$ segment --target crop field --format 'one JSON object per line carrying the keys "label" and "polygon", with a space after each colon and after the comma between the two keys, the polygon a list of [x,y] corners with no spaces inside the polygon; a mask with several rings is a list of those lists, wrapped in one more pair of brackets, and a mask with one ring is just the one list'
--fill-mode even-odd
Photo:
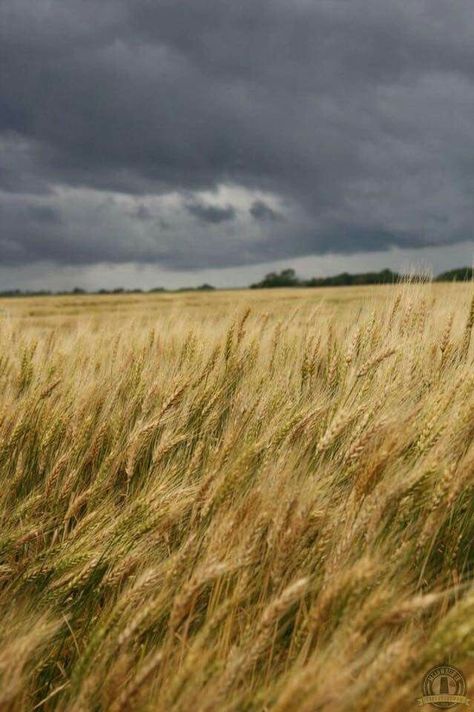
{"label": "crop field", "polygon": [[409,284],[375,287],[5,299],[0,301],[0,711],[301,712],[402,711],[416,709],[424,674],[435,665],[448,662],[461,670],[474,691],[474,286],[467,284]]}

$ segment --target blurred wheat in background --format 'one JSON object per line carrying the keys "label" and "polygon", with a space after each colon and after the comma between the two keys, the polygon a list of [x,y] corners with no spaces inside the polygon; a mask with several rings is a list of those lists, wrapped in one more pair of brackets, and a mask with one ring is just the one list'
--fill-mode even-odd
{"label": "blurred wheat in background", "polygon": [[473,685],[474,625],[473,553],[474,517],[474,450],[473,285],[409,284],[366,289],[316,290],[118,298],[94,297],[5,301],[0,320],[1,437],[0,710],[90,710],[223,711],[407,710],[415,707],[423,674],[434,664],[447,661],[460,667]]}

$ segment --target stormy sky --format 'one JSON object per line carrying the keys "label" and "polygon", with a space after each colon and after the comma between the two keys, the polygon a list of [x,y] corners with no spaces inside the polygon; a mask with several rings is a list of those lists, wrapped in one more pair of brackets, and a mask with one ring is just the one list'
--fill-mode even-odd
{"label": "stormy sky", "polygon": [[210,280],[219,285],[246,284],[273,267],[295,266],[302,275],[423,264],[438,270],[471,263],[474,249],[474,14],[471,0],[155,0],[0,0],[0,287],[65,288],[73,283],[90,288],[105,286],[177,286]]}

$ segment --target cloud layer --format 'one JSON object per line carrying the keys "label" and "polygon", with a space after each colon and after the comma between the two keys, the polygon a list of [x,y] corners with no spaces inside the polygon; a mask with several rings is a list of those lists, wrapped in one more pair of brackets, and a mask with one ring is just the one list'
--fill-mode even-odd
{"label": "cloud layer", "polygon": [[2,0],[0,7],[0,256],[2,265],[25,265],[44,260],[64,265],[156,263],[170,269],[221,267],[327,253],[353,254],[387,249],[448,245],[472,239],[474,171],[474,18],[470,1],[417,0],[382,3],[378,0],[243,0],[237,3],[209,0]]}

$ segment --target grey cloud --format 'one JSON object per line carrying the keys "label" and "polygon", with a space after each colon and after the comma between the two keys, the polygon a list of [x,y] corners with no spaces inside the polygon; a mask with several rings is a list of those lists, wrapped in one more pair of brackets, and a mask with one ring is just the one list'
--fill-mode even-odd
{"label": "grey cloud", "polygon": [[141,221],[146,221],[153,220],[153,215],[149,209],[143,204],[140,204],[132,211],[131,216]]}
{"label": "grey cloud", "polygon": [[282,215],[274,210],[263,201],[262,200],[254,201],[249,210],[249,212],[253,218],[259,221],[278,221],[282,219]]}
{"label": "grey cloud", "polygon": [[[15,198],[0,194],[0,252],[2,265],[16,266],[44,260],[72,265],[92,265],[96,263],[118,264],[123,263],[160,264],[168,269],[194,270],[208,267],[221,268],[231,265],[249,265],[278,258],[290,258],[307,254],[327,254],[331,252],[349,255],[364,251],[426,246],[423,237],[415,238],[401,230],[390,234],[381,226],[375,229],[369,225],[321,224],[319,231],[310,224],[297,223],[292,241],[288,241],[288,223],[284,221],[272,221],[270,234],[259,232],[244,234],[245,224],[237,219],[224,219],[223,215],[232,214],[234,209],[227,207],[220,210],[215,206],[199,206],[216,211],[211,214],[205,209],[203,218],[200,210],[193,232],[189,228],[189,203],[183,202],[181,210],[173,209],[174,221],[171,225],[166,218],[140,220],[118,200],[108,197],[97,200],[95,193],[91,198],[87,193],[79,199],[73,194],[61,196],[59,208],[55,203],[59,197],[43,198],[41,203],[28,197]],[[219,225],[219,230],[208,229],[213,225]],[[147,216],[152,211],[144,205]]]}
{"label": "grey cloud", "polygon": [[[469,238],[473,220],[474,156],[474,19],[470,0],[447,4],[444,0],[392,0],[335,0],[328,2],[258,0],[224,3],[219,0],[37,0],[4,0],[0,5],[0,181],[2,220],[2,259],[26,264],[46,257],[63,264],[108,261],[156,262],[188,269],[209,263],[221,266],[303,255],[450,244]],[[179,193],[196,220],[192,236],[184,225],[183,209],[155,220],[144,204],[125,218],[116,206],[99,210],[95,201],[83,204],[81,210],[66,210],[57,194],[57,186],[134,195],[139,202],[144,195]],[[215,190],[223,184],[269,193],[291,206],[283,222],[265,202],[250,198],[249,209],[260,229],[239,222],[239,213],[231,206],[211,205],[189,195]],[[42,196],[51,214],[27,211],[28,196]],[[214,224],[222,227],[220,236],[204,229]]]}
{"label": "grey cloud", "polygon": [[39,224],[52,225],[59,225],[62,221],[59,212],[51,206],[47,205],[33,205],[27,207],[27,215],[30,220]]}
{"label": "grey cloud", "polygon": [[233,220],[236,216],[236,210],[231,206],[221,207],[214,205],[208,205],[201,203],[191,203],[186,206],[186,208],[189,212],[200,221],[211,224],[218,224]]}

